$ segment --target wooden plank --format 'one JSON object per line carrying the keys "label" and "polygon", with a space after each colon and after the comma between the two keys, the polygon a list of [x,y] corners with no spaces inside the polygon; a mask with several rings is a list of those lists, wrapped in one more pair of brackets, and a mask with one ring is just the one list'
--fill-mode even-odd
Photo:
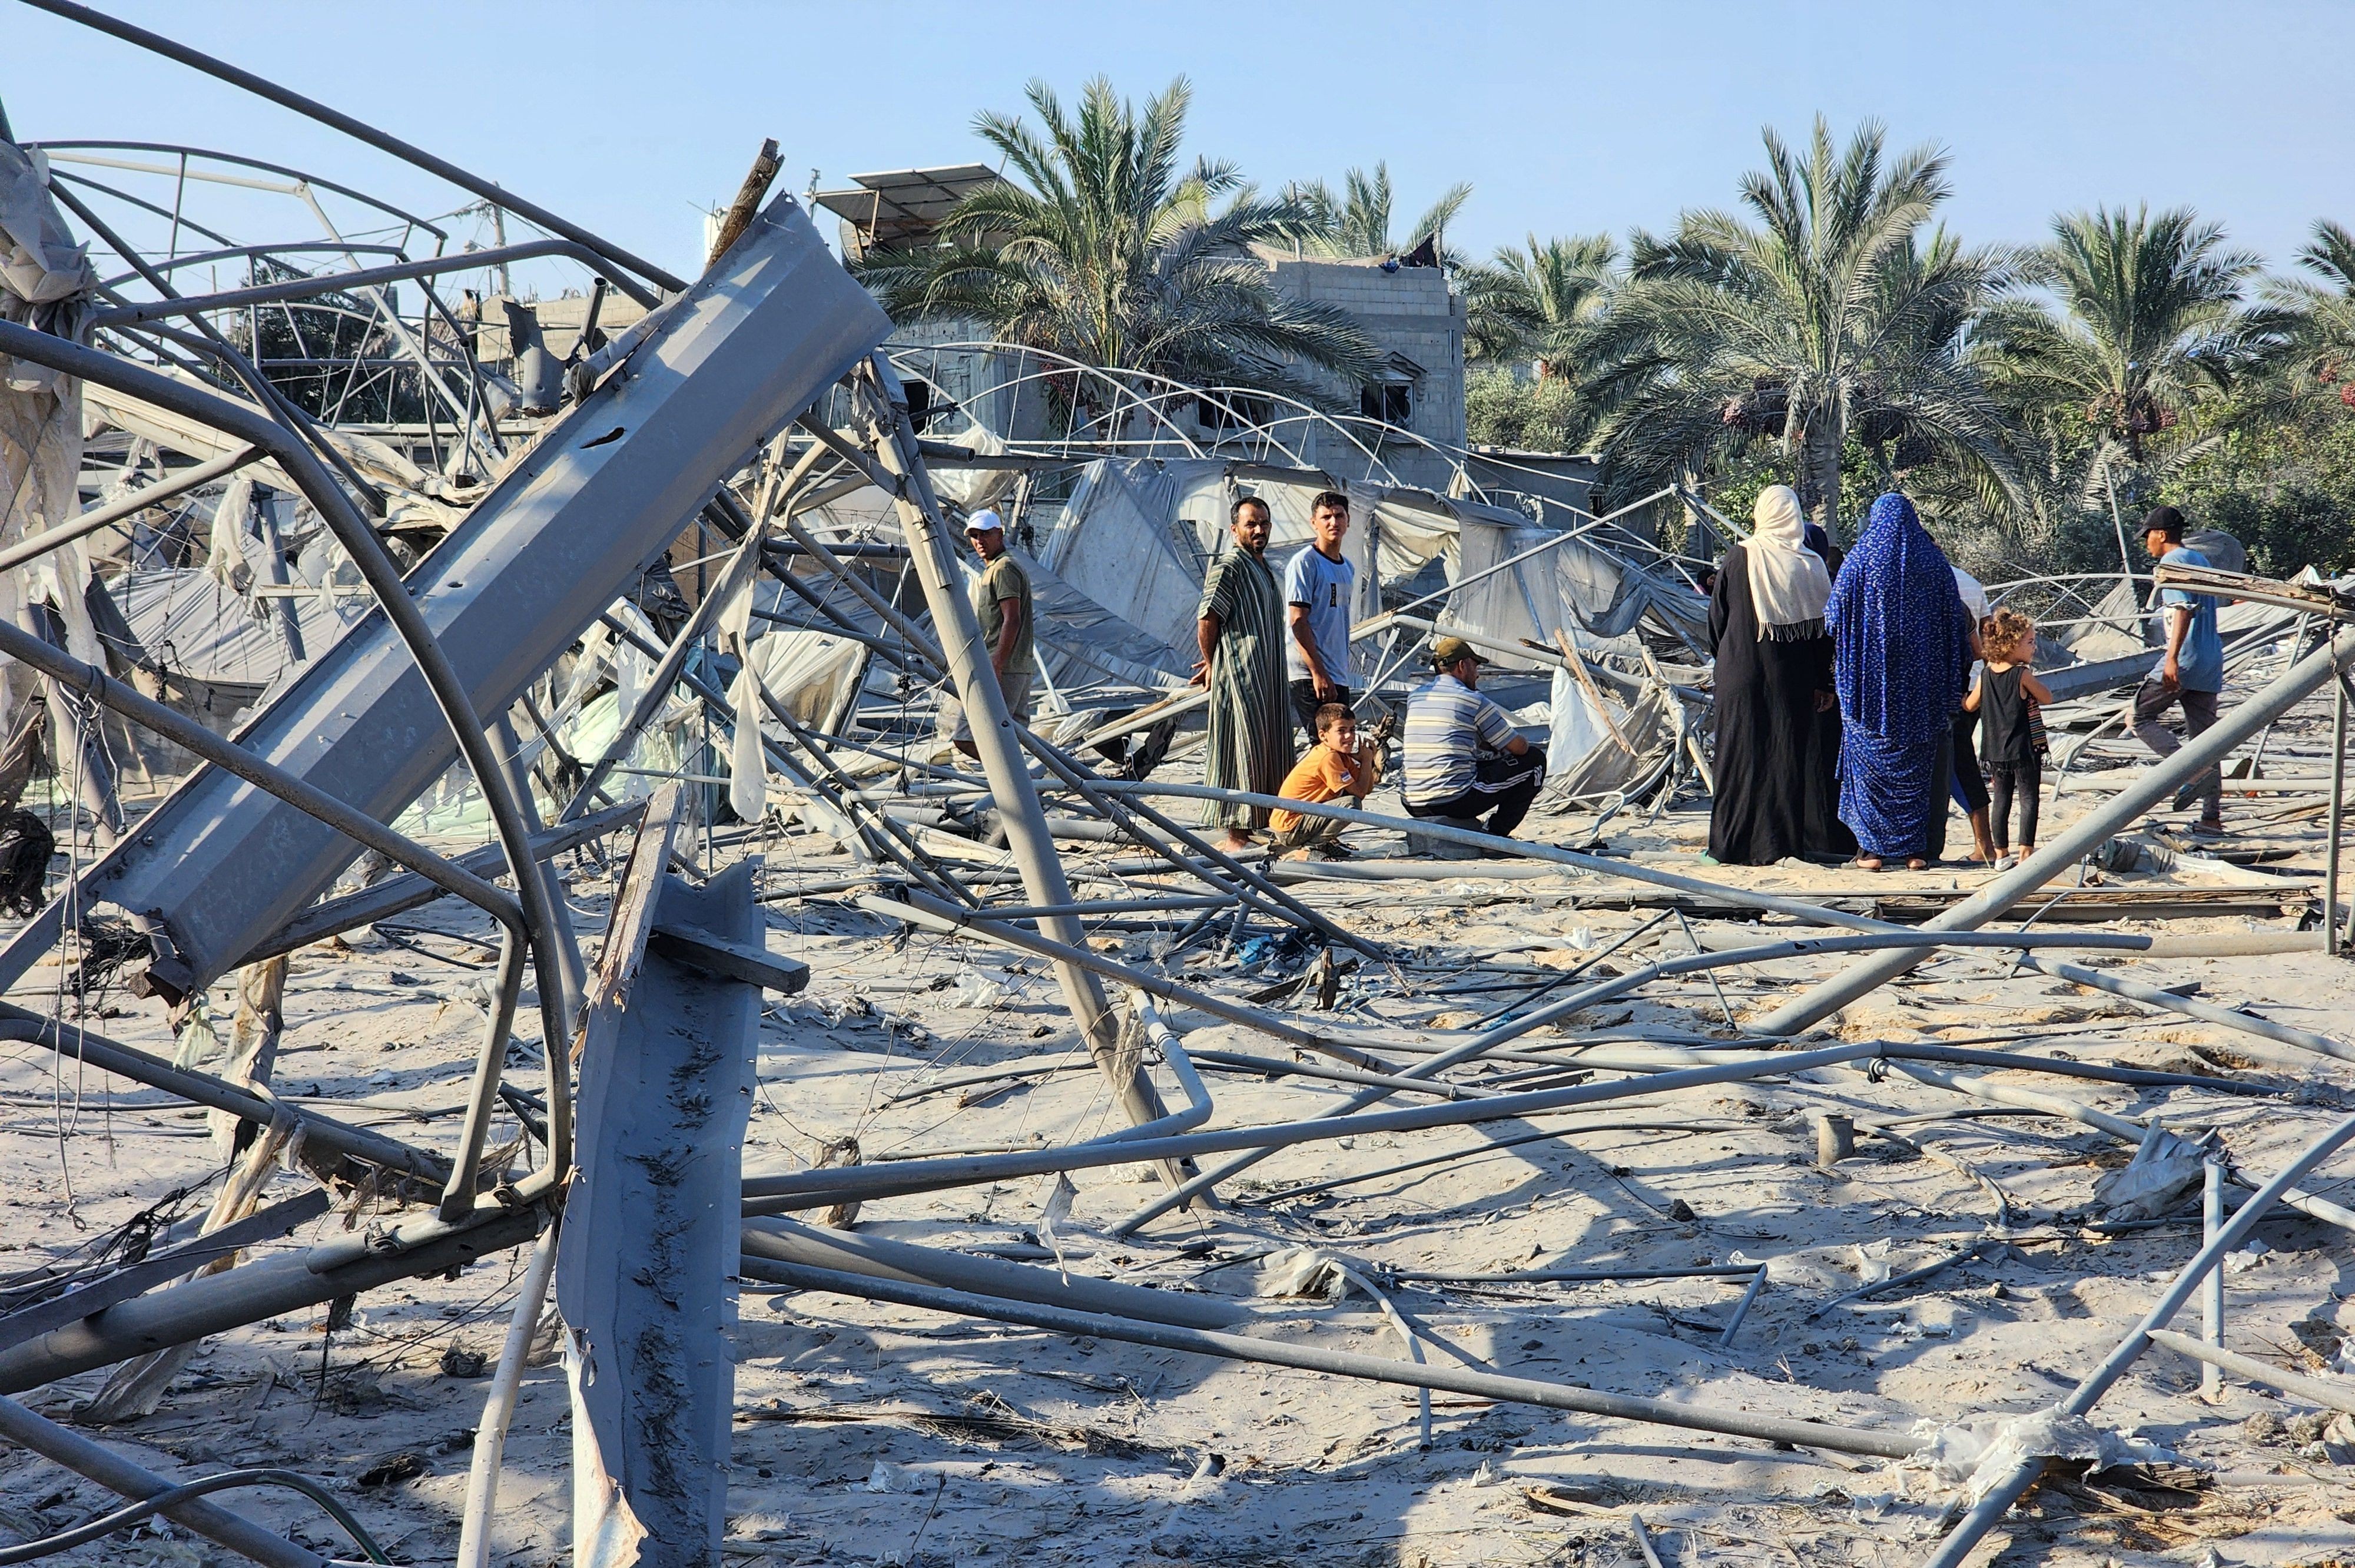
{"label": "wooden plank", "polygon": [[681,923],[658,921],[648,945],[652,952],[717,976],[749,983],[784,996],[798,993],[806,986],[810,972],[805,965],[770,954],[765,949],[724,939]]}
{"label": "wooden plank", "polygon": [[571,1053],[576,1065],[592,1031],[611,1029],[628,999],[655,924],[654,911],[684,805],[683,785],[673,784],[666,785],[651,798],[614,895],[606,934],[590,987],[581,1033],[572,1043]]}

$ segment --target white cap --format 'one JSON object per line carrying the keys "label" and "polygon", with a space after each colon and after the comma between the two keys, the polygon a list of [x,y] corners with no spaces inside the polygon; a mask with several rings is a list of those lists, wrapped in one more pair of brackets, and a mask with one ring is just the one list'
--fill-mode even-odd
{"label": "white cap", "polygon": [[965,525],[965,530],[968,534],[987,531],[1003,531],[1004,524],[998,513],[994,509],[986,508],[969,516]]}

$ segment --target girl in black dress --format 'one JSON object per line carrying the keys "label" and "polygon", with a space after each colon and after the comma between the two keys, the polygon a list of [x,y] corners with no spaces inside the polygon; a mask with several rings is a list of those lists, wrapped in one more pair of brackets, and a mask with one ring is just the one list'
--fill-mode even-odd
{"label": "girl in black dress", "polygon": [[1984,663],[1978,681],[1966,700],[1966,709],[1979,715],[1982,760],[1988,773],[1989,821],[1998,864],[2008,863],[2010,806],[2016,797],[2020,805],[2019,859],[2034,854],[2041,797],[2041,761],[2048,748],[2039,713],[2041,705],[2051,702],[2051,694],[2030,668],[2036,645],[2036,625],[2027,615],[2009,608],[1997,610],[1980,624]]}

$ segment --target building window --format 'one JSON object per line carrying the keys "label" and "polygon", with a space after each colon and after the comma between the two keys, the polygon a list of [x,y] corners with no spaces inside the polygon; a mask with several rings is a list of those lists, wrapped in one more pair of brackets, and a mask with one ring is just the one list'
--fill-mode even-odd
{"label": "building window", "polygon": [[1404,382],[1384,380],[1365,384],[1360,389],[1360,411],[1364,417],[1403,427],[1411,422],[1412,411],[1412,390],[1411,385]]}

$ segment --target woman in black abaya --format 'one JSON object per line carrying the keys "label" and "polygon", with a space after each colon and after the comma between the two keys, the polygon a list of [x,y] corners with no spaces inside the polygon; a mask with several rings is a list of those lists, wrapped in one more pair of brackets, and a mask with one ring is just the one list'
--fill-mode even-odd
{"label": "woman in black abaya", "polygon": [[1837,817],[1838,728],[1821,716],[1833,713],[1832,645],[1822,619],[1832,584],[1824,559],[1807,547],[1805,519],[1791,488],[1774,485],[1759,496],[1751,539],[1731,548],[1721,563],[1712,594],[1710,625],[1715,658],[1713,683],[1716,745],[1710,855],[1721,864],[1765,864],[1794,856],[1842,860],[1854,853],[1854,839]]}

